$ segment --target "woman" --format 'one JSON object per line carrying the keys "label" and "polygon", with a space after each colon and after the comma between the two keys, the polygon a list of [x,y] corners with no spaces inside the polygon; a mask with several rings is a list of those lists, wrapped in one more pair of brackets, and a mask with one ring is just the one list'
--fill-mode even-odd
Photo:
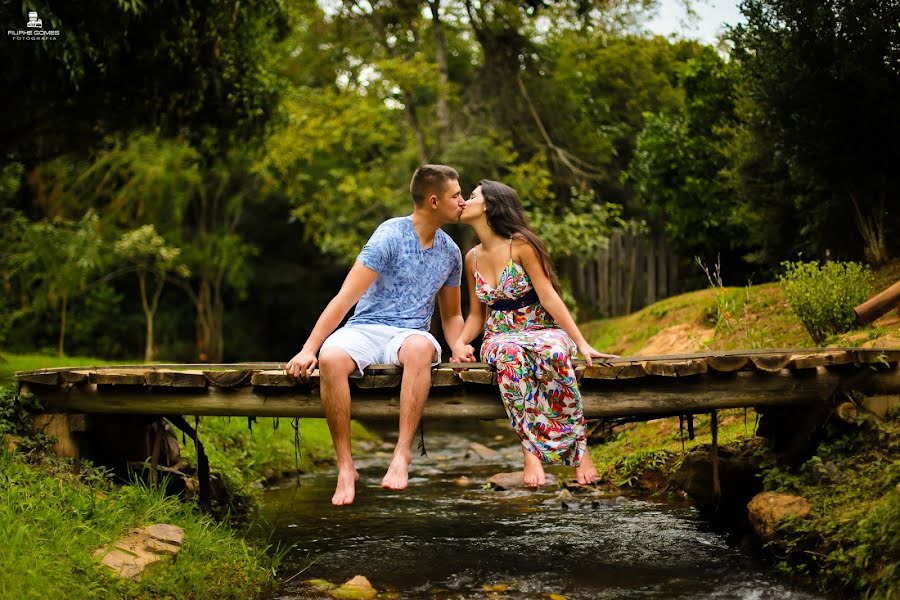
{"label": "woman", "polygon": [[469,343],[483,331],[482,360],[495,366],[504,406],[523,447],[525,485],[535,487],[545,484],[543,463],[575,465],[578,483],[587,484],[595,482],[597,472],[587,450],[582,404],[571,357],[577,348],[590,366],[593,358],[610,359],[616,356],[598,352],[587,343],[560,297],[550,258],[539,238],[529,226],[516,191],[501,183],[483,179],[470,197],[459,219],[474,228],[481,243],[467,254],[465,261],[470,300],[470,311],[460,336],[452,346],[454,356],[466,361],[474,361],[474,349]]}

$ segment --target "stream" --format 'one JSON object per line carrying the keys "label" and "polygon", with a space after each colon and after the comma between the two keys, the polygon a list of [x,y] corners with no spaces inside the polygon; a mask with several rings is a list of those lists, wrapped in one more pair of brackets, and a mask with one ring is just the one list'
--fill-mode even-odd
{"label": "stream", "polygon": [[[485,483],[494,473],[521,470],[521,457],[516,438],[504,423],[485,422],[426,428],[427,457],[418,457],[415,448],[409,489],[398,493],[379,488],[390,458],[390,443],[354,452],[360,477],[355,504],[347,508],[331,506],[335,472],[309,474],[265,492],[263,518],[272,529],[270,543],[291,546],[281,566],[282,579],[290,579],[274,598],[330,598],[303,582],[315,578],[342,584],[356,575],[364,575],[383,597],[416,599],[525,598],[607,599],[618,598],[688,598],[802,599],[825,598],[781,578],[772,568],[741,552],[727,533],[715,528],[688,502],[627,497],[605,490],[574,489],[570,499],[561,486],[575,469],[547,469],[556,478],[539,491],[493,490]],[[488,461],[467,449],[474,440],[501,452]]]}

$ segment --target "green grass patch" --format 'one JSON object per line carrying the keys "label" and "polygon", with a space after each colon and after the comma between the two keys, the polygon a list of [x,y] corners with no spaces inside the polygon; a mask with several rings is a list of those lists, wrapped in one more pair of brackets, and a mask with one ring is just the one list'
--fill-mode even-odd
{"label": "green grass patch", "polygon": [[895,412],[882,422],[868,415],[858,429],[835,432],[799,470],[772,469],[765,477],[766,489],[790,493],[806,497],[812,504],[811,514],[807,519],[786,521],[780,526],[778,541],[771,546],[783,558],[778,567],[789,573],[813,577],[823,589],[834,589],[871,598],[895,598],[900,596],[900,459],[900,412]]}
{"label": "green grass patch", "polygon": [[[233,482],[246,486],[257,480],[291,473],[298,469],[304,473],[322,464],[333,462],[334,454],[330,433],[325,419],[288,419],[260,418],[251,423],[245,417],[202,417],[199,426],[199,433],[213,470],[223,473]],[[363,441],[376,441],[377,437],[355,421],[351,421],[351,433],[354,444]],[[192,441],[182,446],[182,456],[191,464],[196,465],[196,454]],[[295,422],[297,426],[296,437],[294,428]]]}
{"label": "green grass patch", "polygon": [[[102,470],[75,470],[69,461],[46,458],[31,463],[24,455],[6,451],[5,446],[0,450],[0,562],[0,598],[121,598],[125,597],[230,598],[257,597],[271,585],[277,560],[261,549],[249,545],[230,529],[197,512],[193,506],[165,496],[161,488],[153,489],[141,484],[116,486]],[[167,522],[185,530],[183,548],[175,561],[161,561],[150,566],[139,583],[121,579],[92,556],[95,550],[120,538],[133,528]]]}
{"label": "green grass patch", "polygon": [[[646,470],[651,469],[658,471],[669,479],[679,467],[685,453],[698,445],[711,443],[710,414],[694,416],[695,439],[690,441],[687,437],[687,425],[684,430],[684,453],[682,449],[682,437],[677,416],[645,422],[637,422],[615,428],[612,437],[603,443],[591,442],[590,453],[599,471],[608,480],[619,486],[632,487]],[[752,409],[732,409],[719,411],[718,444],[723,445],[755,436],[756,414]]]}
{"label": "green grass patch", "polygon": [[16,371],[26,371],[64,367],[91,366],[102,366],[114,364],[140,364],[136,361],[125,361],[119,360],[111,361],[92,357],[74,356],[68,356],[60,357],[56,355],[48,355],[35,353],[27,354],[20,354],[0,352],[0,384],[11,382]]}

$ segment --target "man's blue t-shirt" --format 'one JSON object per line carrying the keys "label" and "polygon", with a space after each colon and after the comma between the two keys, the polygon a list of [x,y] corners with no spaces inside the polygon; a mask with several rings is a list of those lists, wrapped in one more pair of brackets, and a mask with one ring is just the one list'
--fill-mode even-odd
{"label": "man's blue t-shirt", "polygon": [[415,230],[410,216],[388,219],[377,228],[356,259],[379,275],[359,301],[347,325],[378,324],[428,331],[430,325],[436,294],[442,286],[459,287],[461,283],[462,261],[459,248],[449,235],[438,228],[431,248],[423,249]]}

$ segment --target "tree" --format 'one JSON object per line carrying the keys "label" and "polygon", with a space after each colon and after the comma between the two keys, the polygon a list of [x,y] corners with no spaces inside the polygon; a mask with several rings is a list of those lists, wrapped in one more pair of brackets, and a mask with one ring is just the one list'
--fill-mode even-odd
{"label": "tree", "polygon": [[[155,359],[154,332],[154,319],[159,305],[159,301],[168,276],[173,275],[184,278],[191,274],[186,265],[179,262],[181,250],[167,244],[165,239],[157,233],[154,225],[149,224],[123,234],[113,247],[115,252],[121,259],[134,267],[138,279],[141,303],[145,318],[146,334],[144,361],[150,363]],[[148,293],[148,279],[151,288]]]}
{"label": "tree", "polygon": [[[736,217],[732,190],[725,171],[729,165],[725,150],[730,141],[736,120],[734,102],[734,75],[732,66],[717,55],[713,49],[707,48],[683,65],[679,77],[680,88],[684,90],[685,97],[682,110],[658,112],[647,116],[646,125],[638,137],[634,158],[625,176],[633,186],[637,199],[647,210],[654,224],[662,229],[675,250],[683,256],[714,257],[721,253],[727,256],[746,253],[747,249],[743,227]],[[734,275],[734,269],[728,268],[728,273]]]}
{"label": "tree", "polygon": [[73,222],[60,219],[30,223],[20,217],[13,220],[17,228],[6,237],[7,250],[3,257],[4,278],[8,281],[14,277],[22,282],[22,294],[23,304],[48,304],[59,312],[58,355],[64,357],[66,331],[70,300],[84,289],[93,275],[101,271],[105,263],[105,247],[99,230],[100,220],[95,212],[89,210],[79,222]]}
{"label": "tree", "polygon": [[[0,95],[2,153],[0,165],[14,160],[30,166],[69,152],[82,152],[109,135],[138,128],[159,127],[164,138],[187,133],[194,145],[216,133],[220,144],[230,138],[245,139],[260,134],[277,109],[282,86],[271,54],[290,28],[290,14],[284,3],[274,0],[244,3],[221,0],[180,2],[176,10],[166,4],[104,0],[86,5],[78,2],[51,2],[40,7],[44,28],[60,30],[60,39],[49,43],[17,43],[4,35],[5,87],[16,92]],[[9,26],[26,21],[29,6],[6,1],[0,14]]]}
{"label": "tree", "polygon": [[900,134],[900,55],[895,51],[900,43],[900,5],[894,0],[861,0],[856,2],[789,0],[746,0],[740,5],[747,22],[734,28],[731,33],[746,92],[755,105],[750,132],[758,133],[762,143],[772,142],[772,152],[782,155],[794,187],[800,187],[810,196],[807,235],[822,237],[841,230],[843,215],[852,215],[866,259],[878,265],[889,259],[889,241],[898,224],[897,216],[887,209],[896,204],[900,178],[890,147]]}

